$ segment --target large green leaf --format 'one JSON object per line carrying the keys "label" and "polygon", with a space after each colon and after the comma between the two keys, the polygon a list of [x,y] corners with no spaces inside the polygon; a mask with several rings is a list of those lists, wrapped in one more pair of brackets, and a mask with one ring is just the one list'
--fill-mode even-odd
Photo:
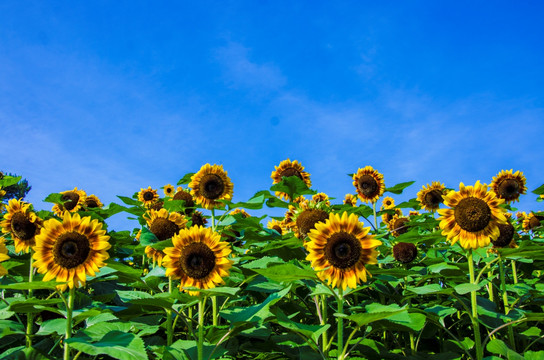
{"label": "large green leaf", "polygon": [[502,340],[498,339],[493,339],[487,344],[486,348],[489,352],[500,355],[504,356],[510,360],[524,360],[524,357],[509,348]]}
{"label": "large green leaf", "polygon": [[287,264],[273,265],[267,268],[261,269],[251,269],[254,271],[274,281],[279,282],[287,281],[288,282],[305,279],[311,279],[316,280],[317,276],[314,270],[301,268],[291,263],[285,263]]}
{"label": "large green leaf", "polygon": [[470,292],[474,291],[478,291],[483,285],[482,283],[478,284],[466,283],[462,284],[460,284],[454,287],[455,291],[459,294],[463,295]]}
{"label": "large green leaf", "polygon": [[268,296],[266,300],[259,304],[243,307],[228,309],[221,312],[221,316],[232,323],[243,322],[261,322],[274,315],[269,310],[269,308],[283,298],[290,291],[291,287],[290,285],[284,289]]}
{"label": "large green leaf", "polygon": [[114,330],[107,333],[99,340],[95,342],[90,342],[88,338],[78,337],[74,337],[65,341],[73,348],[84,353],[92,356],[103,355],[107,355],[120,360],[147,360],[148,358],[143,340],[135,334],[125,332],[116,330]]}
{"label": "large green leaf", "polygon": [[12,284],[8,284],[6,285],[0,284],[0,289],[21,290],[29,290],[48,289],[52,290],[56,288],[57,285],[62,284],[66,284],[62,282],[50,281],[46,282],[40,281],[35,281],[33,282],[23,282]]}
{"label": "large green leaf", "polygon": [[1,179],[0,180],[0,188],[4,188],[15,184],[19,182],[22,178],[21,176],[14,177],[12,176],[6,175]]}
{"label": "large green leaf", "polygon": [[191,181],[191,177],[196,174],[194,173],[187,173],[178,181],[177,185],[182,185],[189,184]]}
{"label": "large green leaf", "polygon": [[310,338],[316,343],[320,342],[318,340],[321,335],[330,327],[330,324],[322,325],[311,325],[293,321],[287,317],[280,309],[276,309],[276,320],[278,324],[290,330],[300,334],[306,338]]}
{"label": "large green leaf", "polygon": [[436,294],[449,294],[453,292],[453,289],[449,288],[444,288],[442,287],[438,284],[430,284],[426,285],[417,287],[407,287],[407,290],[417,294],[419,295]]}
{"label": "large green leaf", "polygon": [[347,315],[347,319],[355,322],[359,327],[364,326],[373,322],[384,319],[403,312],[406,312],[406,309],[402,308],[397,308],[386,311],[376,312],[370,312],[360,313],[348,316]]}
{"label": "large green leaf", "polygon": [[385,189],[385,192],[389,192],[399,195],[397,194],[402,194],[403,190],[409,186],[415,183],[415,181],[408,181],[410,182],[405,182],[397,184],[392,187],[388,188]]}
{"label": "large green leaf", "polygon": [[271,186],[269,190],[276,191],[288,194],[290,199],[294,199],[301,195],[312,194],[318,193],[314,190],[309,189],[305,182],[301,179],[296,176],[291,176],[289,177],[285,177],[278,183]]}
{"label": "large green leaf", "polygon": [[538,195],[544,194],[544,184],[540,186],[536,189],[531,192]]}

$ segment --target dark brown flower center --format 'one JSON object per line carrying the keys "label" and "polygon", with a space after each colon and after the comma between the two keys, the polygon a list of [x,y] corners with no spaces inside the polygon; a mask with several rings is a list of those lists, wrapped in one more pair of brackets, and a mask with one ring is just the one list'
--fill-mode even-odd
{"label": "dark brown flower center", "polygon": [[192,209],[195,205],[193,199],[190,193],[187,192],[183,190],[179,191],[174,195],[173,200],[180,200],[184,201],[184,205],[186,208],[184,213],[188,215],[194,210]]}
{"label": "dark brown flower center", "polygon": [[64,208],[69,211],[73,210],[77,205],[79,200],[79,196],[80,195],[75,192],[70,191],[62,195],[61,200],[63,203]]}
{"label": "dark brown flower center", "polygon": [[520,193],[520,184],[517,180],[508,178],[501,181],[498,186],[498,194],[499,198],[505,199],[507,201],[515,200],[519,197]]}
{"label": "dark brown flower center", "polygon": [[21,212],[17,212],[12,216],[11,223],[11,229],[14,235],[18,238],[22,240],[29,240],[34,237],[37,229],[37,226],[29,220],[25,214]]}
{"label": "dark brown flower center", "polygon": [[428,208],[433,209],[437,209],[439,206],[443,201],[442,192],[436,189],[435,189],[426,193],[424,198],[425,206]]}
{"label": "dark brown flower center", "polygon": [[281,170],[280,176],[281,178],[285,177],[296,176],[302,180],[303,180],[302,174],[297,170],[294,168],[290,167],[285,169],[282,171]]}
{"label": "dark brown flower center", "polygon": [[150,191],[148,190],[143,193],[143,197],[144,201],[152,201],[154,199],[155,195],[153,191]]}
{"label": "dark brown flower center", "polygon": [[541,221],[544,220],[544,216],[534,215],[529,220],[529,229],[533,229],[540,226],[541,225]]}
{"label": "dark brown flower center", "polygon": [[317,222],[322,222],[326,221],[329,217],[328,213],[322,210],[316,209],[308,209],[300,213],[296,220],[296,224],[300,234],[305,237],[310,230],[314,229]]}
{"label": "dark brown flower center", "polygon": [[359,190],[365,197],[370,198],[374,197],[374,196],[378,195],[379,191],[379,185],[375,179],[375,178],[369,175],[362,175],[358,180],[358,188]]}
{"label": "dark brown flower center", "polygon": [[280,226],[279,225],[275,225],[271,228],[276,231],[281,235],[282,234],[282,230]]}
{"label": "dark brown flower center", "polygon": [[208,276],[214,268],[216,263],[216,258],[214,253],[205,243],[192,243],[183,248],[180,258],[180,265],[183,271],[190,277],[197,279],[202,279]]}
{"label": "dark brown flower center", "polygon": [[88,208],[97,208],[99,207],[97,202],[93,199],[86,199],[85,203]]}
{"label": "dark brown flower center", "polygon": [[514,236],[515,230],[513,226],[509,223],[505,224],[498,224],[498,226],[500,233],[499,237],[495,240],[491,239],[491,243],[492,243],[494,247],[507,247],[512,241]]}
{"label": "dark brown flower center", "polygon": [[158,211],[163,208],[163,204],[164,205],[163,201],[158,201],[154,203],[152,203],[154,204],[150,206],[150,209],[154,209],[154,210]]}
{"label": "dark brown flower center", "polygon": [[199,189],[201,194],[204,198],[213,200],[219,198],[223,193],[225,189],[225,185],[222,179],[219,175],[215,174],[207,174],[202,177],[199,185]]}
{"label": "dark brown flower center", "polygon": [[485,229],[491,220],[491,210],[488,205],[484,200],[472,197],[468,197],[461,200],[455,208],[454,211],[455,220],[462,229],[471,232],[477,232]]}
{"label": "dark brown flower center", "polygon": [[150,231],[161,241],[170,238],[177,233],[180,229],[175,223],[167,219],[163,218],[156,218],[152,223],[150,227]]}
{"label": "dark brown flower center", "polygon": [[354,266],[361,258],[362,252],[362,248],[359,240],[352,234],[344,232],[336,232],[328,239],[324,249],[324,256],[329,262],[333,266],[337,268],[344,269]]}
{"label": "dark brown flower center", "polygon": [[393,248],[393,255],[396,260],[402,263],[409,263],[413,261],[417,256],[418,251],[415,245],[411,243],[398,242]]}
{"label": "dark brown flower center", "polygon": [[90,246],[88,238],[84,235],[74,231],[60,235],[57,239],[53,247],[53,255],[55,263],[65,268],[70,269],[82,264],[85,262],[90,252]]}
{"label": "dark brown flower center", "polygon": [[406,218],[399,218],[397,219],[396,219],[393,225],[393,230],[396,234],[396,236],[398,236],[405,233],[409,230],[409,228],[406,224],[410,221]]}
{"label": "dark brown flower center", "polygon": [[196,211],[191,215],[192,226],[203,226],[206,224],[206,220],[200,212]]}

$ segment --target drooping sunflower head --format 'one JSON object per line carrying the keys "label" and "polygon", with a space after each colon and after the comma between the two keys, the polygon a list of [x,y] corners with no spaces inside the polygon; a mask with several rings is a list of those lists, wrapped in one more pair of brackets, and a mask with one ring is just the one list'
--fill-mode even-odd
{"label": "drooping sunflower head", "polygon": [[64,211],[72,212],[76,212],[80,210],[84,206],[87,195],[84,190],[78,190],[76,186],[73,190],[69,190],[61,192],[60,191],[62,204],[55,204],[51,210],[59,217],[63,217]]}
{"label": "drooping sunflower head", "polygon": [[198,204],[202,205],[205,209],[210,209],[223,206],[223,204],[217,200],[231,200],[233,192],[233,185],[222,165],[215,165],[206,164],[195,174],[191,178],[189,185],[191,189],[191,194]]}
{"label": "drooping sunflower head", "polygon": [[163,251],[155,249],[150,246],[146,246],[145,251],[146,256],[150,259],[152,260],[153,266],[154,267],[156,263],[158,266],[162,266],[162,262],[165,255]]}
{"label": "drooping sunflower head", "polygon": [[390,209],[390,210],[394,210],[394,214],[393,214],[386,212],[381,215],[382,222],[389,228],[391,220],[392,221],[394,217],[394,216],[401,217],[403,216],[402,210],[398,208]]}
{"label": "drooping sunflower head", "polygon": [[316,224],[320,222],[323,222],[329,218],[329,213],[325,207],[320,207],[321,203],[308,202],[307,204],[304,204],[295,210],[293,219],[294,221],[294,225],[293,229],[296,236],[300,239],[305,239],[310,230],[314,229]]}
{"label": "drooping sunflower head", "polygon": [[542,226],[542,222],[544,221],[544,216],[542,215],[531,212],[531,213],[523,218],[522,227],[525,232],[529,232],[541,226]]}
{"label": "drooping sunflower head", "polygon": [[192,225],[190,226],[200,226],[204,227],[207,223],[207,219],[204,217],[203,213],[197,210],[195,210],[191,215],[191,221]]}
{"label": "drooping sunflower head", "polygon": [[287,232],[286,231],[283,221],[280,221],[273,219],[269,221],[268,220],[267,227],[268,229],[272,229],[276,231],[281,235]]}
{"label": "drooping sunflower head", "polygon": [[526,179],[521,171],[517,171],[513,174],[513,169],[509,170],[503,170],[498,173],[493,179],[490,186],[493,191],[494,191],[498,198],[504,199],[506,203],[514,202],[519,200],[520,195],[525,194],[527,190],[526,183]]}
{"label": "drooping sunflower head", "polygon": [[353,176],[353,184],[355,187],[360,200],[364,202],[375,203],[381,195],[382,196],[385,190],[384,176],[370,166],[366,166],[366,167],[362,169],[360,168]]}
{"label": "drooping sunflower head", "polygon": [[191,194],[189,190],[186,190],[181,187],[178,187],[175,193],[172,198],[172,200],[179,200],[184,201],[184,208],[185,206],[184,214],[189,215],[194,211],[195,203]]}
{"label": "drooping sunflower head", "polygon": [[438,182],[433,182],[429,185],[423,186],[421,190],[417,194],[417,198],[422,208],[428,211],[434,212],[438,209],[441,203],[443,203],[443,198],[445,194],[445,185]]}
{"label": "drooping sunflower head", "polygon": [[86,197],[85,200],[84,206],[87,208],[102,208],[103,206],[103,204],[98,197],[93,194]]}
{"label": "drooping sunflower head", "polygon": [[352,194],[346,194],[344,199],[343,203],[347,205],[356,206],[357,202],[357,196]]}
{"label": "drooping sunflower head", "polygon": [[10,234],[14,242],[15,250],[17,253],[22,252],[29,252],[31,247],[35,247],[35,237],[40,232],[42,224],[42,220],[31,210],[31,204],[14,199],[10,199],[7,206],[3,221],[0,224],[3,233]]}
{"label": "drooping sunflower head", "polygon": [[328,195],[322,192],[320,193],[314,194],[312,197],[312,201],[316,203],[324,203],[324,205],[330,206],[330,201]]}
{"label": "drooping sunflower head", "polygon": [[388,196],[383,198],[382,203],[381,209],[383,210],[386,209],[392,209],[395,207],[395,203],[393,198]]}
{"label": "drooping sunflower head", "polygon": [[284,215],[284,219],[283,221],[285,228],[291,230],[295,229],[296,225],[295,220],[295,213],[297,212],[297,208],[294,206],[290,205],[289,204],[288,209]]}
{"label": "drooping sunflower head", "polygon": [[332,213],[327,221],[316,224],[316,228],[311,230],[308,235],[311,240],[305,245],[308,252],[306,259],[310,261],[319,278],[326,281],[334,287],[340,287],[345,290],[347,286],[354,289],[361,280],[366,282],[368,271],[365,265],[377,263],[377,252],[375,248],[383,243],[369,234],[370,228],[364,228],[355,214],[348,215],[345,211],[342,216]]}
{"label": "drooping sunflower head", "polygon": [[35,253],[32,257],[35,261],[33,266],[37,268],[39,273],[44,274],[43,282],[55,279],[60,282],[67,282],[67,285],[59,285],[58,289],[64,291],[67,287],[71,288],[84,286],[87,276],[94,276],[104,264],[105,260],[109,258],[107,251],[111,246],[109,242],[109,237],[102,228],[103,224],[90,217],[81,218],[79,214],[66,211],[61,222],[53,218],[44,222],[43,229],[36,237]]}
{"label": "drooping sunflower head", "polygon": [[152,206],[159,198],[159,196],[156,189],[152,189],[150,185],[147,189],[141,188],[140,192],[138,194],[138,199],[144,206],[148,208]]}
{"label": "drooping sunflower head", "polygon": [[187,221],[184,216],[175,212],[169,213],[165,208],[158,210],[151,209],[145,214],[143,216],[146,221],[150,231],[160,240],[162,241],[172,237],[186,226]]}
{"label": "drooping sunflower head", "polygon": [[[6,254],[8,254],[8,251],[5,245],[4,240],[3,238],[0,238],[0,263],[9,259],[10,257]],[[0,264],[0,277],[5,275],[8,273],[6,269]]]}
{"label": "drooping sunflower head", "polygon": [[245,210],[240,208],[237,208],[230,212],[230,215],[235,216],[233,215],[239,214],[243,217],[241,218],[249,218],[250,216]]}
{"label": "drooping sunflower head", "polygon": [[[271,177],[273,181],[273,184],[277,184],[284,178],[292,176],[295,176],[304,181],[307,187],[311,187],[310,174],[304,171],[304,167],[296,160],[292,162],[288,159],[280,162],[279,166],[275,166],[275,170],[271,172]],[[278,191],[274,194],[279,197],[286,200],[290,200],[288,194]]]}
{"label": "drooping sunflower head", "polygon": [[506,216],[507,222],[503,224],[498,224],[500,234],[498,238],[494,239],[490,239],[494,249],[495,248],[516,247],[516,243],[514,238],[516,231],[514,227],[510,221],[511,216]]}
{"label": "drooping sunflower head", "polygon": [[[187,287],[195,287],[201,289],[206,289],[213,288],[220,284],[225,283],[223,279],[229,275],[229,270],[232,265],[232,261],[228,259],[231,250],[229,244],[220,240],[220,235],[208,228],[194,226],[188,229],[183,229],[172,238],[173,247],[165,248],[164,251],[166,255],[163,260],[163,265],[166,269],[165,276],[170,276],[174,279],[180,279],[180,289]],[[198,295],[198,291],[190,291],[189,294],[194,295]]]}
{"label": "drooping sunflower head", "polygon": [[474,186],[465,186],[460,182],[460,191],[450,191],[444,198],[444,204],[450,208],[438,210],[440,223],[440,227],[444,236],[453,244],[459,241],[462,247],[466,249],[470,248],[475,249],[489,245],[491,239],[497,239],[501,233],[497,224],[506,222],[505,211],[499,205],[505,201],[497,198],[494,192],[488,190],[487,185],[481,184],[478,180]]}
{"label": "drooping sunflower head", "polygon": [[407,217],[399,216],[396,213],[388,224],[388,228],[391,232],[394,237],[397,237],[404,233],[408,232],[409,228],[408,223],[409,223],[409,219]]}
{"label": "drooping sunflower head", "polygon": [[173,185],[169,184],[168,184],[164,186],[163,189],[165,196],[170,197],[172,197],[175,193],[175,189]]}
{"label": "drooping sunflower head", "polygon": [[418,253],[417,248],[414,244],[410,243],[400,242],[395,244],[393,248],[393,257],[398,261],[404,264],[410,263],[416,258]]}

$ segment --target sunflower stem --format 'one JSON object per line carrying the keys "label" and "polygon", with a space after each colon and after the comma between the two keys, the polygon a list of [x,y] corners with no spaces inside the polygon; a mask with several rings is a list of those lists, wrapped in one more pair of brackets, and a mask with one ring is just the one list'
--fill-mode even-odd
{"label": "sunflower stem", "polygon": [[202,297],[199,297],[198,308],[198,341],[197,346],[198,356],[198,360],[203,360],[203,337],[204,333],[203,329],[204,325],[204,309],[205,297],[200,296]]}
{"label": "sunflower stem", "polygon": [[[320,296],[322,311],[322,318],[321,325],[324,325],[323,326],[327,323],[328,315],[328,308],[326,300],[326,295],[322,295]],[[327,345],[328,343],[328,336],[327,331],[324,331],[322,335],[322,349],[324,354],[327,355],[328,349]]]}
{"label": "sunflower stem", "polygon": [[374,227],[377,232],[378,227],[377,226],[376,206],[376,202],[373,202],[373,211]]}
{"label": "sunflower stem", "polygon": [[216,232],[215,231],[215,209],[213,208],[211,209],[212,221],[212,231]]}
{"label": "sunflower stem", "polygon": [[[32,340],[33,326],[34,314],[32,313],[28,313],[27,316],[26,339],[26,345],[29,349],[32,345]],[[33,267],[33,251],[31,247],[30,249],[30,260],[29,279],[29,283],[32,283],[33,281],[34,268]],[[33,295],[33,290],[29,288],[28,295],[29,300]]]}
{"label": "sunflower stem", "polygon": [[515,260],[511,260],[511,264],[512,270],[513,280],[514,284],[518,284],[518,280],[517,273],[516,263]]}
{"label": "sunflower stem", "polygon": [[64,347],[64,355],[63,360],[70,360],[70,349],[67,340],[71,338],[72,332],[72,316],[74,304],[75,296],[75,287],[69,288],[69,296],[66,309],[66,329]]}
{"label": "sunflower stem", "polygon": [[[193,307],[192,305],[188,307],[188,319],[189,317],[188,326],[188,334],[192,334],[193,334],[194,337],[193,323]],[[188,340],[190,340],[192,338],[188,335]]]}
{"label": "sunflower stem", "polygon": [[[343,352],[343,317],[339,316],[338,318],[337,316],[337,346],[338,360],[343,360],[344,355]],[[342,287],[339,287],[338,290],[339,295],[337,301],[337,310],[338,314],[343,314],[343,291]]]}
{"label": "sunflower stem", "polygon": [[[472,323],[475,337],[476,355],[476,360],[482,360],[483,356],[483,350],[482,346],[480,330],[478,318],[477,301],[477,295],[474,289],[471,293],[472,319]],[[467,259],[469,268],[470,282],[472,284],[476,284],[475,280],[474,265],[473,258],[472,249],[469,249],[467,253]]]}
{"label": "sunflower stem", "polygon": [[216,296],[212,296],[212,317],[213,315],[212,322],[213,326],[218,326],[218,317],[217,298]]}
{"label": "sunflower stem", "polygon": [[[508,296],[506,288],[506,279],[505,275],[504,262],[501,256],[499,254],[499,272],[501,287],[502,296],[504,308],[505,315],[509,315],[507,314],[511,311],[508,301]],[[508,331],[508,336],[509,342],[514,352],[516,348],[515,345],[515,341],[514,337],[513,328],[510,326],[507,331]]]}
{"label": "sunflower stem", "polygon": [[[165,309],[167,318],[166,320],[167,334],[167,345],[169,346],[172,344],[173,340],[173,336],[172,315],[172,310],[170,309]],[[173,277],[169,276],[169,286],[168,291],[169,289],[169,294],[172,294],[172,278]]]}

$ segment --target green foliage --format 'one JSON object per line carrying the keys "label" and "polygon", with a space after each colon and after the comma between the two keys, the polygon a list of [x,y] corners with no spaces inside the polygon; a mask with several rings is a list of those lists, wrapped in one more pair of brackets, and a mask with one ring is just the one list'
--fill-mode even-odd
{"label": "green foliage", "polygon": [[22,177],[15,174],[9,173],[0,172],[3,176],[0,180],[0,189],[6,192],[1,201],[7,203],[11,199],[24,199],[32,187],[28,183],[27,179],[22,179]]}

